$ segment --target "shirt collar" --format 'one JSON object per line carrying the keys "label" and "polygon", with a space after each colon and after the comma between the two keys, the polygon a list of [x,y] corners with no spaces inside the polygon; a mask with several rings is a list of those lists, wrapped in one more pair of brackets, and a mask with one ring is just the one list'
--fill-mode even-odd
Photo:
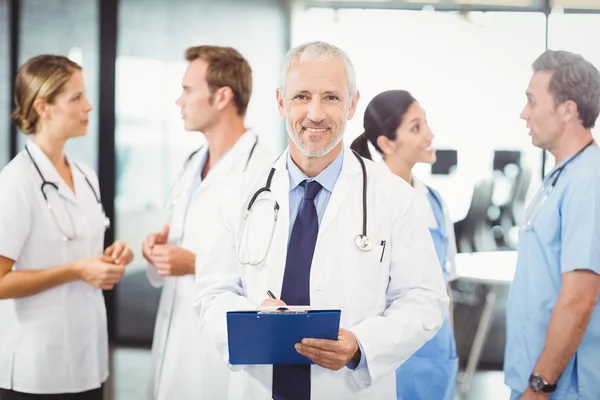
{"label": "shirt collar", "polygon": [[413,186],[417,193],[421,195],[426,196],[428,195],[429,191],[428,187],[420,180],[414,176],[412,177],[413,181]]}
{"label": "shirt collar", "polygon": [[320,183],[322,187],[331,193],[340,174],[342,169],[344,152],[344,147],[342,147],[342,151],[340,153],[319,175],[312,179],[305,175],[292,160],[290,152],[288,150],[286,166],[290,177],[290,191],[293,191],[301,183],[305,180],[314,180]]}

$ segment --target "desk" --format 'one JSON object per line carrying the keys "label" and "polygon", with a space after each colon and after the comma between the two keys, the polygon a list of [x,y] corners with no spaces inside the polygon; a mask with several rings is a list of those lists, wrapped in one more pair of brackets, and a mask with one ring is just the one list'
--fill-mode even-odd
{"label": "desk", "polygon": [[485,287],[482,310],[480,316],[474,316],[479,319],[465,372],[460,376],[459,389],[460,396],[465,399],[469,392],[474,375],[487,339],[492,320],[492,313],[496,298],[491,286],[501,284],[510,285],[514,277],[517,260],[517,251],[497,251],[495,252],[461,253],[456,255],[456,266],[458,278],[464,280],[479,284]]}
{"label": "desk", "polygon": [[489,252],[465,253],[460,253],[456,255],[456,264],[457,274],[459,278],[477,283],[486,284],[510,284],[513,280],[516,268],[517,258],[517,251],[491,251]]}

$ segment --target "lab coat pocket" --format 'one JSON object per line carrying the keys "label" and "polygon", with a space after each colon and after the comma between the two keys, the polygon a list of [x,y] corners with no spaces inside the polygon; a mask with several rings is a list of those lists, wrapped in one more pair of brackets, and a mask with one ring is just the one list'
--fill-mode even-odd
{"label": "lab coat pocket", "polygon": [[380,262],[382,255],[382,246],[375,246],[369,251],[361,251],[355,245],[351,250],[342,255],[343,264],[341,266],[341,270],[337,272],[336,276],[341,285],[342,299],[343,306],[356,311],[360,314],[364,314],[371,310],[378,309],[385,304],[385,296],[375,296],[374,293],[385,293],[389,278],[389,267],[384,263]]}

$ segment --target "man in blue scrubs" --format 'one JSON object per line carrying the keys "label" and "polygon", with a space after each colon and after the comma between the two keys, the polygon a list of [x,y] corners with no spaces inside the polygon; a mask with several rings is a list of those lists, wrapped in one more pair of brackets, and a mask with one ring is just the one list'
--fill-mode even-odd
{"label": "man in blue scrubs", "polygon": [[547,150],[555,157],[555,166],[545,178],[541,189],[528,207],[525,226],[521,229],[516,273],[510,292],[507,313],[507,338],[505,360],[505,381],[512,391],[511,399],[532,399],[591,400],[600,398],[600,308],[597,304],[600,291],[600,151],[593,139],[591,131],[600,112],[600,73],[593,65],[580,56],[569,52],[548,50],[533,63],[534,73],[526,92],[527,102],[521,116],[527,123],[534,146]]}

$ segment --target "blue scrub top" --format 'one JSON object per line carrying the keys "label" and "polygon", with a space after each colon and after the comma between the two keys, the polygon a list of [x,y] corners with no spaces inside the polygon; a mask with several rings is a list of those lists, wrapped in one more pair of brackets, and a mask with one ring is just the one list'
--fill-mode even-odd
{"label": "blue scrub top", "polygon": [[[512,389],[514,399],[528,387],[528,379],[542,352],[552,311],[561,290],[562,274],[578,269],[591,270],[600,275],[600,147],[589,147],[565,167],[554,188],[534,218],[530,229],[521,228],[519,241],[516,273],[510,291],[507,310],[507,331],[505,361],[505,383]],[[583,339],[575,355],[564,371],[559,381],[557,390],[552,394],[551,399],[563,399],[596,400],[600,398],[600,304],[595,309]],[[547,175],[545,184],[554,170],[564,164],[566,160]]]}

